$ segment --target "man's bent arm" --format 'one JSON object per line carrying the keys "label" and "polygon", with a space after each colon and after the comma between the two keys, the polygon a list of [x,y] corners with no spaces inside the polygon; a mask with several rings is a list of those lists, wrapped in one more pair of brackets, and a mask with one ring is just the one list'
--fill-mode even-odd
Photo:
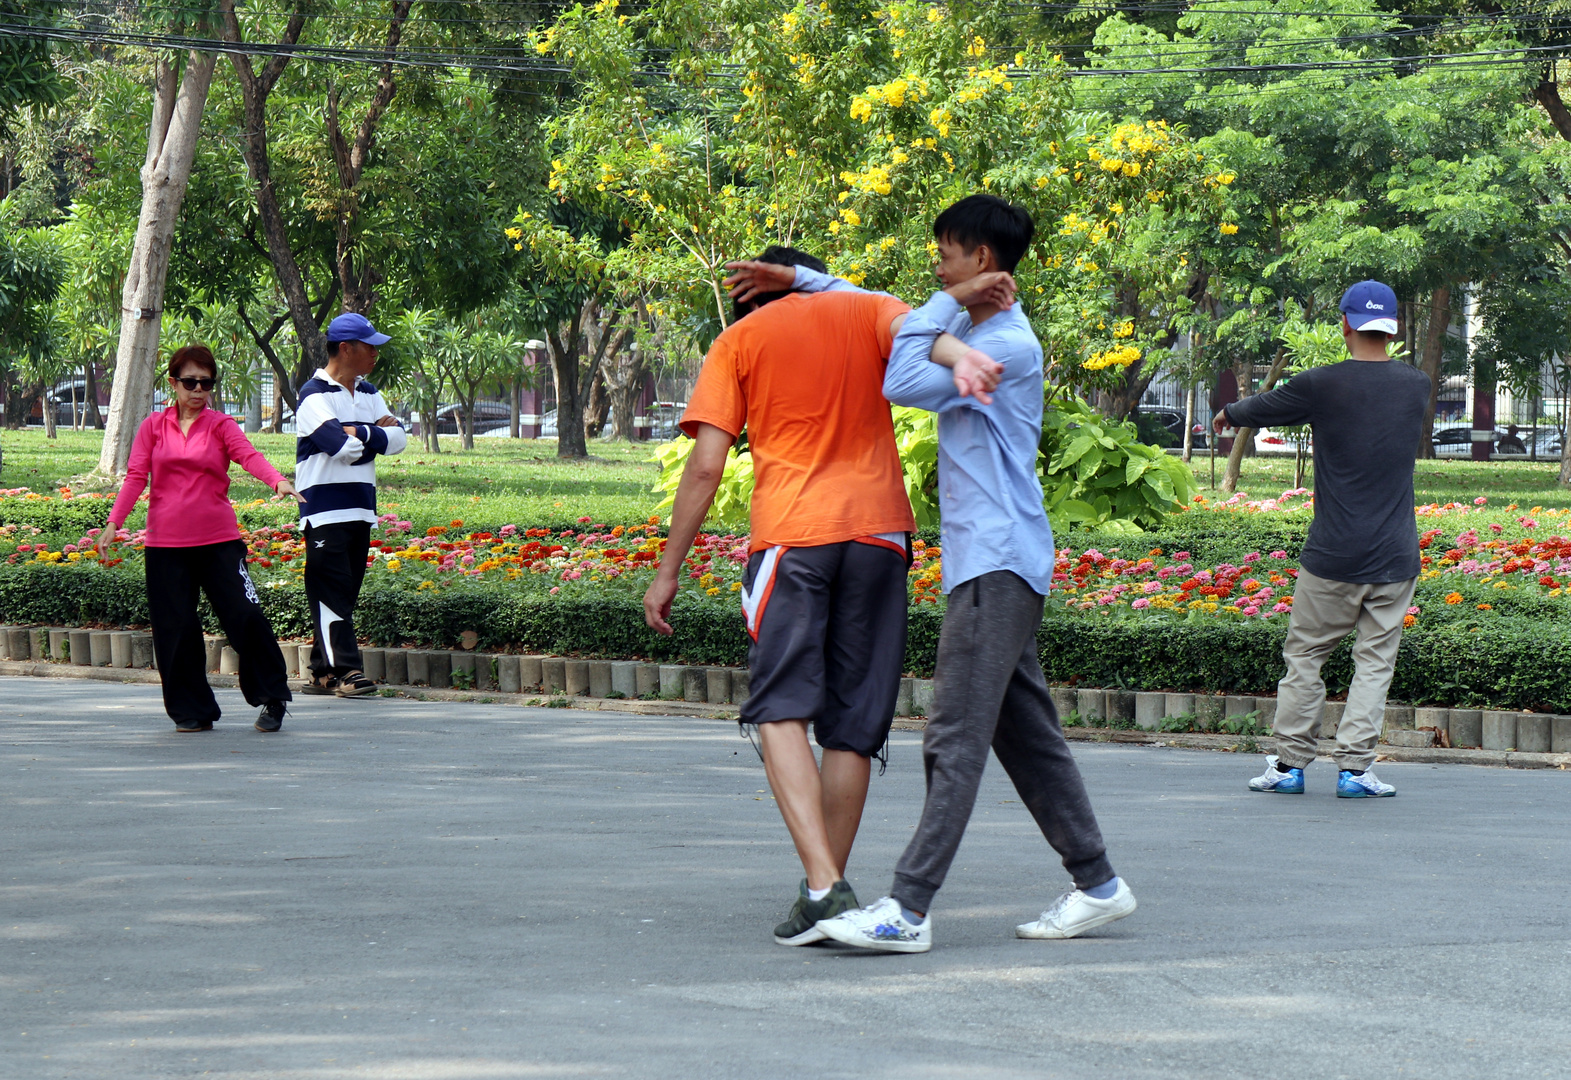
{"label": "man's bent arm", "polygon": [[973,351],[969,346],[942,329],[963,309],[945,292],[937,292],[924,307],[914,310],[897,322],[891,355],[884,382],[884,397],[895,404],[921,408],[936,412],[957,406],[965,401],[946,370]]}
{"label": "man's bent arm", "polygon": [[681,570],[711,505],[723,475],[728,452],[736,437],[713,424],[698,423],[694,446],[688,458],[675,498],[666,545],[658,572],[644,599],[646,624],[661,634],[669,635],[673,632],[669,622],[672,601],[677,590]]}
{"label": "man's bent arm", "polygon": [[[946,331],[940,330],[937,337],[933,339],[926,359],[945,368],[952,370],[963,363],[972,351],[962,340]],[[795,267],[794,291],[807,292],[849,291],[862,292],[867,291],[843,279],[799,265]],[[899,334],[908,315],[903,314],[893,319],[891,325],[892,337]],[[996,377],[984,382],[981,388],[984,392],[996,386]]]}

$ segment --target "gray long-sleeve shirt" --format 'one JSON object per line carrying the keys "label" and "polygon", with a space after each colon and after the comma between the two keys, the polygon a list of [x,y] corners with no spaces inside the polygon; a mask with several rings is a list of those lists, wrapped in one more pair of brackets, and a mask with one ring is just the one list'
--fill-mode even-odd
{"label": "gray long-sleeve shirt", "polygon": [[1404,362],[1348,361],[1304,371],[1272,391],[1229,404],[1224,409],[1231,424],[1256,428],[1309,423],[1313,430],[1315,514],[1301,558],[1303,568],[1318,577],[1349,583],[1388,583],[1416,577],[1420,568],[1413,485],[1414,464],[1430,389],[1429,377]]}

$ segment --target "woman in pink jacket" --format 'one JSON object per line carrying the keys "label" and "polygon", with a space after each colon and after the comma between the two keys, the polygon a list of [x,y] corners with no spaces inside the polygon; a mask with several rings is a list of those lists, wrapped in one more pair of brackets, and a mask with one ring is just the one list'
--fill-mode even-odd
{"label": "woman in pink jacket", "polygon": [[239,685],[249,705],[262,707],[254,728],[262,732],[279,732],[291,694],[282,653],[247,571],[246,551],[229,498],[229,466],[233,461],[280,494],[298,496],[290,482],[272,467],[228,415],[209,408],[210,393],[217,380],[217,365],[209,348],[197,344],[177,349],[170,360],[168,382],[175,401],[143,422],[135,437],[125,480],[96,546],[102,559],[151,477],[145,545],[145,573],[155,652],[167,712],[179,732],[210,731],[221,712],[205,674],[205,648],[198,608],[199,591],[204,592],[239,660]]}

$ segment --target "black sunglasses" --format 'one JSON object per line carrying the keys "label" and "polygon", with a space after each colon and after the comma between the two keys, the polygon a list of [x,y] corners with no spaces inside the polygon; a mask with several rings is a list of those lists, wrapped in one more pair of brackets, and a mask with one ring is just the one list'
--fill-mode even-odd
{"label": "black sunglasses", "polygon": [[180,377],[173,379],[188,391],[195,391],[199,389],[206,391],[211,391],[218,381],[216,377],[197,378],[193,377]]}

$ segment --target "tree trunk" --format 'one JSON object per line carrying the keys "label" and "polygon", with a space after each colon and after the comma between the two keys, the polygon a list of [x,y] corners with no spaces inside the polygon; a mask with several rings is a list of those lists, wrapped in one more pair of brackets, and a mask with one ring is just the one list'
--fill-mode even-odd
{"label": "tree trunk", "polygon": [[[352,144],[344,136],[340,123],[338,88],[330,88],[327,101],[326,120],[341,190],[335,239],[335,262],[346,311],[367,314],[375,300],[374,286],[381,278],[364,259],[357,259],[358,247],[355,228],[360,204],[358,188],[379,123],[393,99],[397,88],[392,63],[384,63],[380,71],[376,90]],[[394,0],[383,47],[389,58],[396,52],[413,0]]]}
{"label": "tree trunk", "polygon": [[466,451],[473,451],[475,447],[474,441],[475,423],[474,412],[476,399],[478,395],[478,385],[470,385],[468,396],[460,395],[460,420],[462,440],[462,449]]}
{"label": "tree trunk", "polygon": [[[1232,448],[1229,453],[1223,480],[1219,489],[1230,494],[1236,491],[1241,471],[1241,463],[1246,451],[1246,446],[1251,447],[1257,429],[1242,427],[1237,430]],[[1280,346],[1260,392],[1263,393],[1273,388],[1285,370],[1288,358],[1285,346]],[[1248,392],[1251,372],[1246,371],[1244,379],[1239,380],[1240,400],[1252,394]],[[1252,360],[1249,365],[1252,370]]]}
{"label": "tree trunk", "polygon": [[1443,285],[1436,289],[1431,298],[1420,368],[1431,382],[1417,454],[1419,459],[1432,459],[1434,455],[1433,436],[1435,415],[1440,387],[1444,337],[1450,321],[1449,303],[1451,286]]}
{"label": "tree trunk", "polygon": [[159,58],[147,153],[142,175],[143,196],[140,217],[123,291],[120,335],[108,418],[96,475],[105,481],[125,474],[134,435],[152,407],[164,287],[172,241],[189,175],[216,59],[214,55],[192,51],[187,57],[183,80],[169,60]]}
{"label": "tree trunk", "polygon": [[1557,83],[1546,76],[1533,90],[1534,97],[1545,110],[1554,127],[1564,139],[1571,140],[1571,110],[1568,110],[1561,97]]}
{"label": "tree trunk", "polygon": [[564,339],[558,330],[548,330],[546,337],[556,387],[558,458],[587,458],[583,427],[579,420],[582,414],[582,405],[579,387],[579,317],[575,316],[568,336]]}
{"label": "tree trunk", "polygon": [[86,408],[92,427],[96,430],[101,430],[104,426],[104,420],[98,402],[98,385],[96,367],[96,361],[91,361],[86,365],[85,384]]}
{"label": "tree trunk", "polygon": [[599,437],[605,426],[610,409],[610,394],[603,366],[599,376],[591,385],[583,419],[586,441]]}
{"label": "tree trunk", "polygon": [[[229,56],[241,88],[245,129],[243,155],[256,190],[257,207],[266,248],[291,318],[302,355],[302,366],[310,370],[327,366],[326,339],[308,297],[304,280],[290,245],[287,228],[271,174],[266,111],[267,99],[291,58],[288,52],[282,51],[271,56],[259,74],[253,69],[250,57],[236,53]],[[219,0],[225,41],[243,43],[233,0]],[[289,17],[281,45],[287,48],[297,42],[308,18],[299,6]]]}
{"label": "tree trunk", "polygon": [[284,394],[285,388],[285,381],[279,377],[275,371],[272,411],[272,418],[267,430],[273,434],[282,434],[282,416],[285,398]]}
{"label": "tree trunk", "polygon": [[1185,428],[1182,449],[1182,461],[1187,464],[1191,462],[1193,449],[1193,435],[1195,403],[1196,397],[1195,388],[1192,383],[1187,390],[1185,402]]}
{"label": "tree trunk", "polygon": [[521,434],[521,379],[515,376],[509,383],[509,435],[511,439],[519,439]]}
{"label": "tree trunk", "polygon": [[57,438],[57,410],[58,402],[52,399],[46,384],[40,384],[38,390],[42,398],[42,415],[46,439],[53,440]]}

